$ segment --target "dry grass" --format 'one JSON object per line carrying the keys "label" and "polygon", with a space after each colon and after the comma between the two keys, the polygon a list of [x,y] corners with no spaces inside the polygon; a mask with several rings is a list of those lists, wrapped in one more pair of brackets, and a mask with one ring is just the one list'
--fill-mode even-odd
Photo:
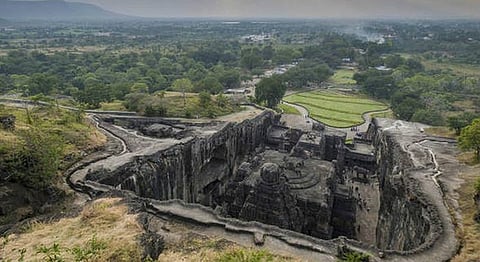
{"label": "dry grass", "polygon": [[75,247],[85,247],[89,241],[94,237],[99,241],[106,244],[106,248],[100,251],[95,261],[140,261],[141,251],[136,241],[137,237],[144,231],[136,220],[136,215],[128,214],[126,206],[120,203],[120,199],[100,199],[85,207],[79,216],[74,218],[66,218],[54,223],[50,224],[39,223],[35,224],[31,224],[25,233],[18,235],[9,235],[4,241],[4,246],[0,250],[0,258],[6,260],[19,261],[21,250],[24,250],[24,255],[25,261],[42,261],[44,254],[37,254],[39,247],[43,246],[50,247],[57,243],[60,247],[60,256],[66,261],[73,261],[74,258],[70,250]]}
{"label": "dry grass", "polygon": [[463,76],[463,75],[472,76],[478,76],[480,75],[479,71],[480,67],[473,65],[457,63],[449,62],[439,62],[435,60],[429,60],[423,59],[423,61],[422,62],[427,70],[441,70],[450,71],[455,74]]}
{"label": "dry grass", "polygon": [[100,110],[109,111],[127,111],[122,101],[116,100],[108,103],[106,102],[101,103],[101,107]]}
{"label": "dry grass", "polygon": [[218,262],[229,261],[246,261],[273,261],[300,261],[289,257],[274,255],[262,249],[244,248],[232,242],[222,239],[214,238],[210,238],[206,236],[193,233],[182,235],[182,238],[176,242],[168,244],[165,251],[159,257],[158,261],[167,262],[175,261],[194,262],[207,262],[214,261]]}
{"label": "dry grass", "polygon": [[[459,204],[463,218],[463,232],[460,232],[463,240],[463,247],[458,255],[451,260],[454,262],[469,262],[480,261],[480,224],[474,221],[474,217],[477,210],[476,209],[473,198],[475,194],[474,185],[480,174],[480,165],[476,165],[470,170],[460,175],[465,181],[465,182],[458,191],[459,195]],[[461,158],[472,159],[465,155]]]}
{"label": "dry grass", "polygon": [[456,138],[455,132],[452,130],[446,127],[429,127],[431,128],[426,128],[425,131],[426,134],[435,136],[451,138]]}

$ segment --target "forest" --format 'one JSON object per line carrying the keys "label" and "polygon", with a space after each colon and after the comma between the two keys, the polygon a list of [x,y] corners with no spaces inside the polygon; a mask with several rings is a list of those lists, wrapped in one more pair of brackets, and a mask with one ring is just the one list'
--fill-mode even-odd
{"label": "forest", "polygon": [[[20,94],[26,97],[37,96],[70,97],[75,104],[88,108],[99,108],[103,102],[127,101],[128,109],[150,114],[180,116],[177,112],[170,114],[168,109],[175,106],[160,98],[165,91],[196,93],[204,92],[215,96],[229,89],[240,88],[243,82],[262,75],[265,70],[280,65],[294,63],[299,65],[277,78],[288,88],[299,89],[326,81],[337,69],[345,64],[345,59],[356,68],[355,80],[360,91],[388,103],[398,118],[442,126],[459,120],[472,119],[480,107],[479,76],[475,68],[479,62],[480,39],[477,23],[466,21],[446,23],[440,21],[398,22],[361,22],[361,27],[353,27],[349,22],[319,21],[296,21],[284,20],[269,22],[243,21],[233,23],[211,20],[188,21],[174,20],[149,22],[95,23],[88,26],[77,24],[33,25],[25,24],[5,27],[0,31],[2,52],[0,59],[0,94]],[[220,112],[214,108],[201,115],[216,115],[232,111]],[[220,97],[220,104],[231,101]],[[184,116],[193,114],[184,111]]]}

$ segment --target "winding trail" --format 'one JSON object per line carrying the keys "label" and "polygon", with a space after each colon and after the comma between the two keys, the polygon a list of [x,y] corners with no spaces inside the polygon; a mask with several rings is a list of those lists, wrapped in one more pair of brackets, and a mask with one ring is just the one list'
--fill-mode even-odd
{"label": "winding trail", "polygon": [[122,147],[122,151],[117,155],[122,155],[128,152],[129,152],[129,150],[125,141],[120,137],[116,135],[112,132],[100,126],[100,124],[97,116],[92,114],[87,115],[87,116],[90,120],[94,122],[96,128],[105,134],[107,133],[111,135],[114,139],[120,142]]}

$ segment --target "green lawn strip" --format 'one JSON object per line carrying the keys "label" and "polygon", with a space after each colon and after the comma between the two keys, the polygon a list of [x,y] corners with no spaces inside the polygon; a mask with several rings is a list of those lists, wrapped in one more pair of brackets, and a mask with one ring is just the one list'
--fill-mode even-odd
{"label": "green lawn strip", "polygon": [[330,101],[335,102],[347,102],[361,104],[379,105],[383,103],[374,101],[367,99],[358,98],[349,96],[325,96],[324,94],[318,93],[298,93],[300,94],[296,94],[296,96],[303,97],[307,97],[311,98],[314,97],[320,100]]}
{"label": "green lawn strip", "polygon": [[337,102],[321,100],[314,97],[287,97],[285,101],[302,105],[308,105],[312,107],[316,107],[348,114],[352,114],[361,115],[366,112],[377,111],[387,109],[386,105],[376,105],[358,104],[346,102]]}
{"label": "green lawn strip", "polygon": [[279,103],[278,108],[282,109],[283,113],[285,114],[300,115],[301,113],[294,107],[290,106],[286,104],[280,104]]}
{"label": "green lawn strip", "polygon": [[329,90],[320,91],[316,90],[318,91],[305,92],[301,93],[298,94],[306,94],[304,93],[319,95],[332,98],[341,98],[339,99],[346,98],[354,98],[354,97],[341,93],[334,91],[327,91]]}
{"label": "green lawn strip", "polygon": [[323,116],[311,115],[311,119],[312,118],[324,124],[332,127],[341,128],[346,128],[358,125],[362,123],[354,122],[344,121],[332,119],[327,118]]}
{"label": "green lawn strip", "polygon": [[305,106],[309,112],[310,115],[315,115],[328,118],[329,119],[333,119],[341,121],[353,122],[357,123],[359,122],[363,122],[363,119],[361,114],[353,115],[355,114],[346,114],[333,111],[326,109],[317,108],[315,107]]}
{"label": "green lawn strip", "polygon": [[331,90],[314,90],[316,91],[298,93],[300,94],[311,93],[315,95],[326,96],[324,97],[343,99],[363,100],[368,102],[375,103],[382,103],[371,99],[367,96],[362,94],[354,93],[349,94],[337,91]]}
{"label": "green lawn strip", "polygon": [[329,79],[334,83],[341,84],[356,84],[356,82],[353,78],[355,71],[351,70],[337,70],[333,76]]}
{"label": "green lawn strip", "polygon": [[[354,93],[350,94],[343,93],[336,91],[331,91],[327,90],[323,91],[317,91],[309,92],[311,94],[325,97],[334,99],[347,100],[359,101],[367,103],[378,104],[383,104],[383,102],[378,101],[374,100],[363,94]],[[308,92],[303,92],[298,94],[303,94],[308,93]]]}
{"label": "green lawn strip", "polygon": [[323,109],[340,113],[356,115],[358,115],[358,112],[344,111],[346,110],[337,109],[329,107],[321,106],[317,104],[306,102],[305,101],[303,102],[299,102],[299,104],[301,103],[302,106],[308,106]]}
{"label": "green lawn strip", "polygon": [[334,97],[328,97],[320,94],[312,93],[303,93],[294,95],[295,96],[306,98],[314,98],[320,100],[333,102],[348,103],[360,104],[369,105],[382,105],[384,106],[385,105],[379,102],[375,102],[367,99],[362,99],[350,97],[341,98],[339,97],[332,98]]}
{"label": "green lawn strip", "polygon": [[293,94],[284,98],[284,101],[305,107],[309,112],[310,116],[314,119],[332,127],[350,127],[364,123],[363,114],[371,112],[382,111],[388,109],[388,105],[366,98],[359,98],[354,95],[348,95],[327,91],[313,91],[311,92],[306,92]]}
{"label": "green lawn strip", "polygon": [[359,121],[343,119],[339,119],[334,117],[331,117],[323,115],[311,114],[310,116],[315,119],[324,119],[329,120],[336,121],[344,123],[347,123],[352,125],[361,124],[363,123],[363,121]]}

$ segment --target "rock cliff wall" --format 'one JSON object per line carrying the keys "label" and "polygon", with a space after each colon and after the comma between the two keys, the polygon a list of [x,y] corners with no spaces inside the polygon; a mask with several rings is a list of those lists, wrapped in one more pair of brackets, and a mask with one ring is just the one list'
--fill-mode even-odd
{"label": "rock cliff wall", "polygon": [[[382,250],[394,250],[410,252],[414,250],[420,249],[434,242],[437,232],[441,231],[440,225],[435,222],[435,218],[438,214],[431,204],[429,205],[428,200],[418,187],[419,181],[414,177],[420,172],[422,172],[421,168],[415,166],[408,151],[395,135],[384,131],[380,128],[372,124],[368,133],[372,139],[376,149],[377,167],[377,174],[379,182],[381,203],[379,212],[379,216],[376,235],[377,243],[377,247]],[[424,172],[421,176],[425,176]]]}
{"label": "rock cliff wall", "polygon": [[194,138],[189,141],[158,152],[152,155],[134,157],[134,160],[111,172],[101,171],[101,176],[91,172],[87,178],[122,189],[135,192],[138,196],[162,200],[179,199],[192,203],[198,203],[216,207],[216,197],[223,193],[225,185],[232,175],[241,158],[253,152],[266,141],[267,129],[273,124],[275,116],[273,112],[267,111],[256,118],[245,121],[240,124],[228,124],[220,131],[212,134]]}

